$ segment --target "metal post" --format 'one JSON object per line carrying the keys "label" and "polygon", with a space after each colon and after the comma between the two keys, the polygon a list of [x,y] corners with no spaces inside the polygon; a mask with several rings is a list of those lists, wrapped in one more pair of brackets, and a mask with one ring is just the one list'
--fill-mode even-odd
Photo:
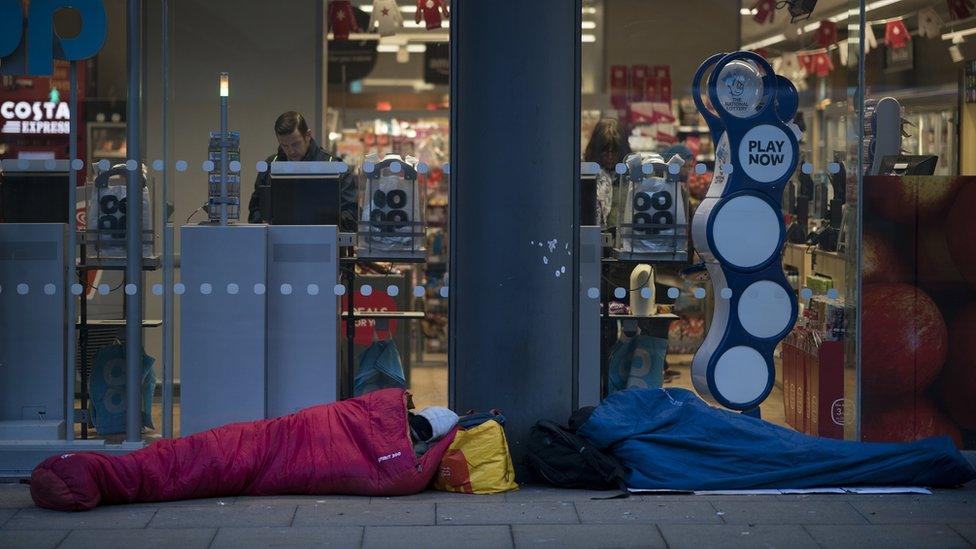
{"label": "metal post", "polygon": [[[540,419],[565,421],[574,406],[576,364],[577,264],[575,260],[579,214],[578,191],[564,192],[579,185],[580,21],[581,0],[537,0],[518,4],[525,17],[500,19],[491,28],[484,25],[504,2],[455,2],[450,28],[451,108],[449,363],[450,405],[457,410],[500,408],[520,411],[505,425],[514,463],[521,464],[531,424]],[[505,208],[511,223],[494,222],[492,206]]]}
{"label": "metal post", "polygon": [[[77,277],[76,256],[76,236],[77,232],[76,211],[76,190],[77,181],[75,163],[77,157],[78,125],[77,96],[77,61],[69,61],[69,95],[70,123],[69,143],[68,214],[67,257],[65,283],[65,297],[67,304],[66,316],[68,324],[66,343],[66,382],[65,439],[71,442],[74,438],[75,382],[77,329],[76,324],[76,299],[70,292],[71,283]],[[87,299],[84,290],[81,295],[81,299]]]}
{"label": "metal post", "polygon": [[128,171],[127,191],[128,205],[126,216],[126,249],[125,283],[127,296],[134,285],[135,292],[125,300],[126,336],[125,346],[126,368],[126,442],[133,443],[140,442],[142,422],[141,411],[142,331],[142,239],[142,222],[141,141],[140,123],[142,92],[141,86],[142,8],[142,0],[127,0],[127,62],[128,84],[126,137],[129,162],[136,162],[135,170]]}
{"label": "metal post", "polygon": [[162,421],[163,437],[172,439],[173,433],[173,318],[174,314],[173,299],[173,259],[174,247],[172,222],[169,212],[169,204],[171,197],[169,186],[169,163],[170,159],[168,106],[169,102],[169,72],[168,68],[169,58],[168,54],[169,40],[169,17],[168,0],[162,0],[162,19],[163,23],[162,34],[162,127],[163,161],[164,168],[162,173],[163,249],[163,300],[162,385],[162,398],[163,414]]}
{"label": "metal post", "polygon": [[228,112],[228,91],[227,73],[220,73],[220,139],[221,147],[220,172],[221,176],[220,187],[220,222],[221,226],[227,226],[227,208],[228,204],[227,189],[227,166]]}

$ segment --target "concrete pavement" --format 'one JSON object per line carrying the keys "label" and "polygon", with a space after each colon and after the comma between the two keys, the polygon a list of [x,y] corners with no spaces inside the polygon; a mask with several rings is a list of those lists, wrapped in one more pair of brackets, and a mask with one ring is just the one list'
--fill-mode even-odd
{"label": "concrete pavement", "polygon": [[976,547],[976,483],[959,490],[940,490],[931,495],[886,495],[640,496],[619,500],[592,500],[607,493],[528,486],[507,495],[477,496],[432,492],[397,498],[336,496],[236,497],[167,503],[104,507],[81,513],[52,512],[34,507],[26,485],[0,484],[0,548],[194,548],[306,547],[495,548],[545,546],[562,547],[818,547]]}

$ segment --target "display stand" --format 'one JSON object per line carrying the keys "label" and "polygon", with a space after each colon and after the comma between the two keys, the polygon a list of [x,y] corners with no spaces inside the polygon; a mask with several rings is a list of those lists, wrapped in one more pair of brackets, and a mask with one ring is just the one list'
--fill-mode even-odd
{"label": "display stand", "polygon": [[773,354],[778,342],[790,332],[797,318],[796,296],[784,275],[781,258],[787,235],[781,213],[783,189],[799,162],[798,145],[799,129],[791,123],[799,105],[796,89],[788,79],[776,75],[766,60],[753,52],[740,52],[713,55],[702,64],[693,78],[693,99],[712,132],[718,163],[715,176],[693,219],[692,233],[697,252],[704,260],[716,298],[712,323],[692,362],[693,385],[701,395],[729,408],[758,416],[759,406],[771,392],[775,378]]}
{"label": "display stand", "polygon": [[427,164],[411,162],[395,155],[388,155],[381,161],[367,158],[362,167],[367,179],[365,191],[363,217],[359,223],[355,241],[347,257],[340,259],[346,283],[346,309],[342,314],[346,328],[346,369],[340,374],[341,398],[353,397],[356,368],[355,344],[356,320],[373,319],[379,331],[387,331],[389,320],[413,320],[426,318],[425,313],[420,311],[402,311],[357,313],[355,309],[356,279],[356,266],[369,263],[414,264],[426,264],[424,209],[425,203],[426,176],[429,170]]}

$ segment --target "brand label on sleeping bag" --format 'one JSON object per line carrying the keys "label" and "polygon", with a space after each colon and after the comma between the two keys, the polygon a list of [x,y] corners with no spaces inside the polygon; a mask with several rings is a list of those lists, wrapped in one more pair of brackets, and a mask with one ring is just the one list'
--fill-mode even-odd
{"label": "brand label on sleeping bag", "polygon": [[377,459],[378,463],[382,463],[382,462],[398,457],[402,456],[402,452],[397,452],[390,454],[382,456],[381,456]]}

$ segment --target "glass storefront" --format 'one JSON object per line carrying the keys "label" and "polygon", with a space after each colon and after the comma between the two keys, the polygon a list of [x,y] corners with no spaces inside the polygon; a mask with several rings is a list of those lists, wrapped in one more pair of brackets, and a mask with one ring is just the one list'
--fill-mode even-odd
{"label": "glass storefront", "polygon": [[[911,0],[819,0],[810,14],[764,1],[687,0],[677,12],[642,0],[582,0],[575,31],[576,111],[540,115],[544,106],[520,102],[519,86],[557,73],[550,66],[528,75],[517,65],[505,88],[458,83],[458,72],[502,81],[507,63],[464,64],[475,51],[444,2],[288,0],[276,3],[185,0],[104,0],[105,41],[94,54],[37,68],[28,43],[0,51],[0,160],[0,474],[21,473],[33,457],[16,451],[53,442],[118,452],[230,422],[274,417],[388,386],[407,387],[417,406],[457,406],[477,388],[466,373],[493,357],[464,355],[473,325],[495,335],[523,321],[471,308],[506,295],[538,295],[540,303],[562,302],[571,314],[553,313],[553,325],[573,324],[573,334],[553,356],[572,356],[572,379],[537,384],[537,401],[520,395],[548,354],[539,336],[509,333],[500,345],[526,361],[498,371],[525,371],[524,379],[495,379],[487,395],[531,409],[554,393],[574,407],[595,404],[612,391],[644,385],[690,389],[716,403],[813,436],[878,441],[949,434],[961,448],[976,449],[976,356],[968,347],[976,329],[976,251],[966,209],[976,205],[976,56],[972,15],[963,7]],[[563,184],[575,213],[553,197],[552,219],[527,219],[519,202],[546,201],[545,193],[531,189],[504,199],[470,190],[450,163],[482,136],[460,107],[491,101],[481,90],[511,94],[498,119],[548,122],[578,143],[579,179]],[[479,263],[465,242],[488,243],[491,230],[506,231],[528,244],[547,278],[533,278],[536,267]],[[84,36],[93,26],[85,10],[62,9],[52,18],[57,40]],[[545,158],[550,142],[527,143],[524,155]],[[511,37],[534,49],[553,42],[537,37]],[[463,286],[490,273],[491,288]],[[558,218],[559,230],[537,228]],[[534,316],[536,303],[518,304]]]}

